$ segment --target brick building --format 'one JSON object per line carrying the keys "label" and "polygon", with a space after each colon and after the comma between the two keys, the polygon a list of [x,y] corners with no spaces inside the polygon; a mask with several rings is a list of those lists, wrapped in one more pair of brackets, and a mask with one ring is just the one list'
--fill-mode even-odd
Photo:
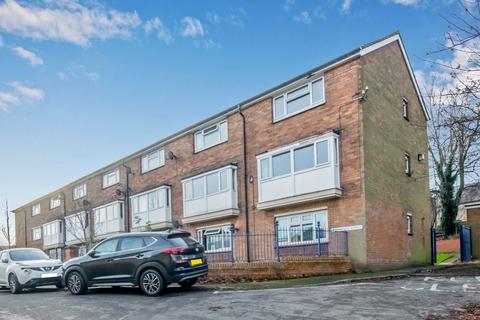
{"label": "brick building", "polygon": [[[304,245],[322,236],[312,226],[320,224],[322,229],[347,230],[349,255],[356,269],[376,269],[425,264],[430,261],[429,229],[431,216],[428,182],[426,111],[400,36],[396,33],[352,51],[153,144],[27,204],[15,210],[17,247],[40,247],[52,255],[69,257],[83,252],[82,243],[95,241],[116,233],[133,230],[183,228],[202,240],[209,251],[222,252],[232,250],[228,235],[232,231],[240,233],[273,232],[277,223],[285,231],[280,240],[280,246]],[[248,243],[249,254],[255,251],[256,243]]]}

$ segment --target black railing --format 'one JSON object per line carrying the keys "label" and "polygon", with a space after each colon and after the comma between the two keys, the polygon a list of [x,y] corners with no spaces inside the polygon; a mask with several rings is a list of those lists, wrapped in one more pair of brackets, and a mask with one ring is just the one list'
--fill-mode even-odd
{"label": "black railing", "polygon": [[348,256],[348,233],[345,231],[338,231],[307,227],[302,227],[285,229],[281,229],[276,226],[274,231],[266,232],[252,232],[248,234],[236,232],[223,234],[203,236],[203,239],[199,239],[205,247],[207,257],[209,262],[247,262],[247,243],[250,243],[250,261],[280,261],[283,257],[300,256]]}

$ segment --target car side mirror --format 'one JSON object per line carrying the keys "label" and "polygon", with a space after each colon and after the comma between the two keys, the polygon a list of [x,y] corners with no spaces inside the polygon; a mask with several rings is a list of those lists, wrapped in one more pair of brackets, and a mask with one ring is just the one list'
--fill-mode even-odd
{"label": "car side mirror", "polygon": [[93,258],[97,257],[98,255],[96,251],[95,250],[91,250],[93,251],[88,252],[88,255]]}
{"label": "car side mirror", "polygon": [[1,260],[1,262],[7,264],[9,262],[8,258],[5,258]]}

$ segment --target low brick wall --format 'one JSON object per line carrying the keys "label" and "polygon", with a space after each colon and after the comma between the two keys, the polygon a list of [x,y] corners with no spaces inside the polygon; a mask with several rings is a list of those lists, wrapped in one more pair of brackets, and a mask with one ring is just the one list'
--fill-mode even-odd
{"label": "low brick wall", "polygon": [[255,280],[255,281],[281,279],[305,277],[322,275],[348,273],[352,270],[351,262],[349,257],[331,256],[333,257],[318,257],[300,256],[298,257],[283,257],[280,262],[276,261],[259,261],[247,263],[209,263],[209,270],[208,281],[215,282],[233,282]]}

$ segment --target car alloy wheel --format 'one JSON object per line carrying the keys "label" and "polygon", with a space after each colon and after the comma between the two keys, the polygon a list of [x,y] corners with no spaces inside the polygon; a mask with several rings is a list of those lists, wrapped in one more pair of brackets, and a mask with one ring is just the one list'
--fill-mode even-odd
{"label": "car alloy wheel", "polygon": [[147,270],[142,274],[141,279],[141,283],[140,283],[142,291],[147,295],[151,296],[155,296],[157,295],[162,291],[163,287],[163,280],[160,274],[154,270]]}
{"label": "car alloy wheel", "polygon": [[84,284],[83,280],[80,274],[76,272],[73,272],[68,275],[67,282],[67,286],[70,292],[75,295],[79,295],[84,293],[86,288]]}
{"label": "car alloy wheel", "polygon": [[13,274],[12,273],[9,277],[9,284],[10,290],[12,294],[16,294],[20,293],[22,289],[21,288],[20,284],[19,284],[17,279],[15,275]]}

